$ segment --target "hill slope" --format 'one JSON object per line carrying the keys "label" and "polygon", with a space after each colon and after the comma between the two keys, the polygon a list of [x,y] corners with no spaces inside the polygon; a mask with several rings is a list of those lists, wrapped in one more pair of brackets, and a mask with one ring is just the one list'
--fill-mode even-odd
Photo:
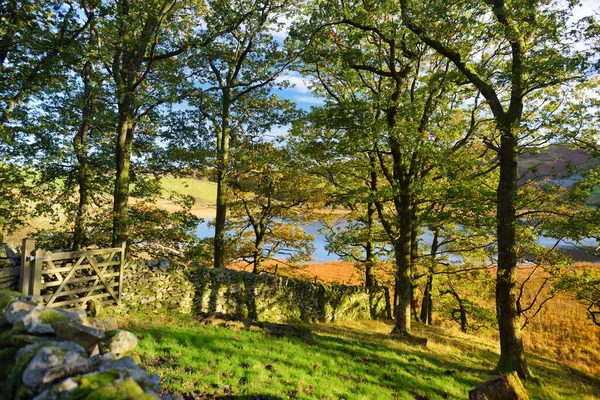
{"label": "hill slope", "polygon": [[[140,337],[139,351],[143,362],[149,366],[149,372],[160,374],[164,391],[182,396],[186,399],[205,399],[233,396],[237,398],[286,399],[429,399],[466,398],[469,390],[494,376],[491,370],[498,358],[498,351],[493,345],[480,338],[434,327],[416,326],[415,332],[429,338],[430,342],[426,348],[399,341],[388,335],[391,327],[387,322],[371,321],[311,325],[294,329],[291,336],[275,336],[254,327],[248,328],[241,322],[213,320],[208,326],[190,316],[157,316],[150,320],[131,317],[121,322]],[[526,386],[533,398],[548,399],[600,399],[600,380],[571,369],[561,364],[530,354],[529,359],[533,371],[541,379],[542,385],[527,381]]]}

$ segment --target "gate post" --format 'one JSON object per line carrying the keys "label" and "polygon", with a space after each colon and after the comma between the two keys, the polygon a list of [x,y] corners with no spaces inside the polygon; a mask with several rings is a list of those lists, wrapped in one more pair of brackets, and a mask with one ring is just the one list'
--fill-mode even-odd
{"label": "gate post", "polygon": [[42,258],[43,256],[43,252],[41,249],[37,249],[34,254],[34,260],[33,267],[31,271],[31,277],[30,294],[33,296],[40,296],[41,292],[41,286],[42,268],[43,262]]}
{"label": "gate post", "polygon": [[120,264],[119,266],[118,287],[118,298],[117,305],[121,305],[122,295],[123,275],[124,271],[126,254],[127,249],[126,248],[126,242],[124,241],[121,246]]}
{"label": "gate post", "polygon": [[31,280],[32,272],[32,267],[31,256],[35,248],[35,239],[27,238],[22,239],[21,256],[20,274],[19,281],[19,288],[20,292],[24,295],[30,295]]}

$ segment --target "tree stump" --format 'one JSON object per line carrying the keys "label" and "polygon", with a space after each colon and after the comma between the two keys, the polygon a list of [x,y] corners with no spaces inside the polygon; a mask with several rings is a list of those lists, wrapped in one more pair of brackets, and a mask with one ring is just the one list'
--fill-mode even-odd
{"label": "tree stump", "polygon": [[480,385],[469,392],[469,400],[529,400],[530,398],[527,392],[519,378],[517,373],[514,371],[490,380]]}

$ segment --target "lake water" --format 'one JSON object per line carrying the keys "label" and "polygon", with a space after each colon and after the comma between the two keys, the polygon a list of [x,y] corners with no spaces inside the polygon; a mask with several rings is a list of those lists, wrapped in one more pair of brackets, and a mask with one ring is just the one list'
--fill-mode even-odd
{"label": "lake water", "polygon": [[[316,235],[313,244],[315,248],[312,260],[313,263],[320,263],[334,261],[339,261],[339,257],[333,253],[328,253],[326,246],[327,243],[324,235],[318,231],[324,226],[319,222],[314,222],[304,228],[307,233]],[[568,241],[560,241],[557,246],[560,250],[570,254],[574,261],[585,261],[599,263],[600,257],[596,257],[578,248]],[[205,238],[214,236],[214,227],[208,224],[213,220],[205,217],[205,222],[198,225],[196,236],[200,238]],[[551,247],[555,245],[556,239],[539,236],[537,242],[547,247]],[[431,243],[433,235],[428,232],[420,236],[421,240],[427,243]],[[583,243],[584,245],[597,247],[599,243],[593,240],[587,239]],[[338,225],[342,227],[345,222],[339,222]]]}

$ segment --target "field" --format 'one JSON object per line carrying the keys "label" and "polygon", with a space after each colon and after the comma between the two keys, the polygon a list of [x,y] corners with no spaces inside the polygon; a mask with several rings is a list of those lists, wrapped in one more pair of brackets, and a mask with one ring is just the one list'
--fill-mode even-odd
{"label": "field", "polygon": [[[415,347],[393,339],[388,334],[391,328],[387,322],[360,322],[340,324],[320,324],[301,327],[299,335],[275,337],[264,332],[249,330],[242,324],[231,322],[220,325],[206,325],[192,316],[162,316],[148,320],[143,316],[131,316],[120,321],[123,326],[131,328],[141,338],[140,355],[151,371],[161,375],[165,390],[182,395],[187,399],[234,395],[249,398],[258,394],[268,396],[259,398],[336,398],[355,399],[406,398],[410,399],[465,398],[467,391],[491,377],[490,372],[498,358],[498,339],[494,332],[477,336],[462,334],[454,323],[438,319],[433,326],[415,325],[415,333],[430,338],[428,348]],[[590,322],[582,305],[565,295],[559,295],[548,303],[523,332],[525,346],[534,374],[540,378],[542,386],[529,382],[526,387],[537,398],[560,399],[600,399],[600,374],[600,328]],[[217,185],[206,181],[165,177],[163,183],[165,199],[171,190],[193,196],[197,203],[191,211],[199,217],[213,217]],[[324,264],[312,264],[301,270],[277,271],[306,280],[340,284],[360,284],[358,273],[350,263],[332,262]],[[164,199],[159,202],[160,207],[175,209],[174,203]],[[34,226],[44,225],[44,219],[33,221]]]}
{"label": "field", "polygon": [[158,205],[168,210],[172,210],[177,208],[168,198],[170,192],[175,192],[181,194],[192,196],[196,202],[191,212],[198,217],[214,217],[217,191],[217,187],[216,183],[202,180],[187,178],[177,178],[170,176],[166,176],[161,179],[161,183],[163,190],[163,195],[165,198],[159,200]]}
{"label": "field", "polygon": [[[368,321],[293,326],[290,335],[274,335],[241,322],[216,320],[206,323],[192,315],[164,316],[149,319],[144,316],[130,316],[122,319],[121,324],[136,333],[140,339],[140,356],[151,372],[160,374],[165,391],[181,395],[186,399],[236,398],[285,399],[427,399],[466,398],[469,390],[494,376],[492,372],[499,355],[498,336],[493,333],[475,335],[461,333],[456,324],[438,319],[433,327],[414,323],[414,332],[430,340],[425,348],[400,341],[389,335],[392,322]],[[537,379],[525,384],[532,397],[540,399],[600,399],[600,329],[587,319],[584,307],[566,295],[560,295],[547,304],[546,308],[534,318],[524,331],[524,340],[530,366]],[[359,277],[350,263],[335,262],[323,264],[312,264],[302,270],[281,272],[320,282],[356,284]],[[522,269],[520,275],[523,280],[529,270]]]}
{"label": "field", "polygon": [[[417,324],[414,332],[430,339],[425,349],[400,341],[389,335],[392,326],[388,322],[372,321],[295,326],[288,335],[272,335],[253,326],[249,328],[242,323],[233,321],[205,324],[191,316],[170,316],[149,318],[132,316],[120,321],[122,326],[133,331],[140,338],[139,354],[151,373],[159,374],[165,392],[181,395],[185,399],[235,398],[278,399],[465,399],[469,390],[494,376],[492,370],[498,357],[497,347],[490,340],[438,327],[427,327]],[[600,380],[544,357],[529,353],[529,362],[539,381],[527,381],[526,386],[535,399],[600,399]]]}
{"label": "field", "polygon": [[[532,352],[549,359],[564,363],[571,367],[594,376],[600,376],[600,327],[594,325],[587,316],[586,308],[568,295],[563,293],[550,300],[532,320],[524,330],[523,335],[526,350]],[[310,264],[304,269],[296,271],[290,270],[286,272],[290,275],[309,280],[317,280],[323,283],[342,283],[352,285],[360,284],[357,271],[350,263],[333,262],[322,264]],[[530,300],[541,283],[540,276],[534,276],[530,281],[531,285],[525,286],[530,290],[525,292],[524,298]],[[457,330],[459,325],[447,321],[435,320],[434,314],[434,324]],[[600,271],[600,264],[581,263],[575,265],[575,268],[594,268]],[[531,267],[519,267],[520,280],[524,280],[528,275]],[[492,343],[497,343],[498,337],[493,332],[485,338]],[[490,309],[494,308],[494,304],[489,304]]]}

